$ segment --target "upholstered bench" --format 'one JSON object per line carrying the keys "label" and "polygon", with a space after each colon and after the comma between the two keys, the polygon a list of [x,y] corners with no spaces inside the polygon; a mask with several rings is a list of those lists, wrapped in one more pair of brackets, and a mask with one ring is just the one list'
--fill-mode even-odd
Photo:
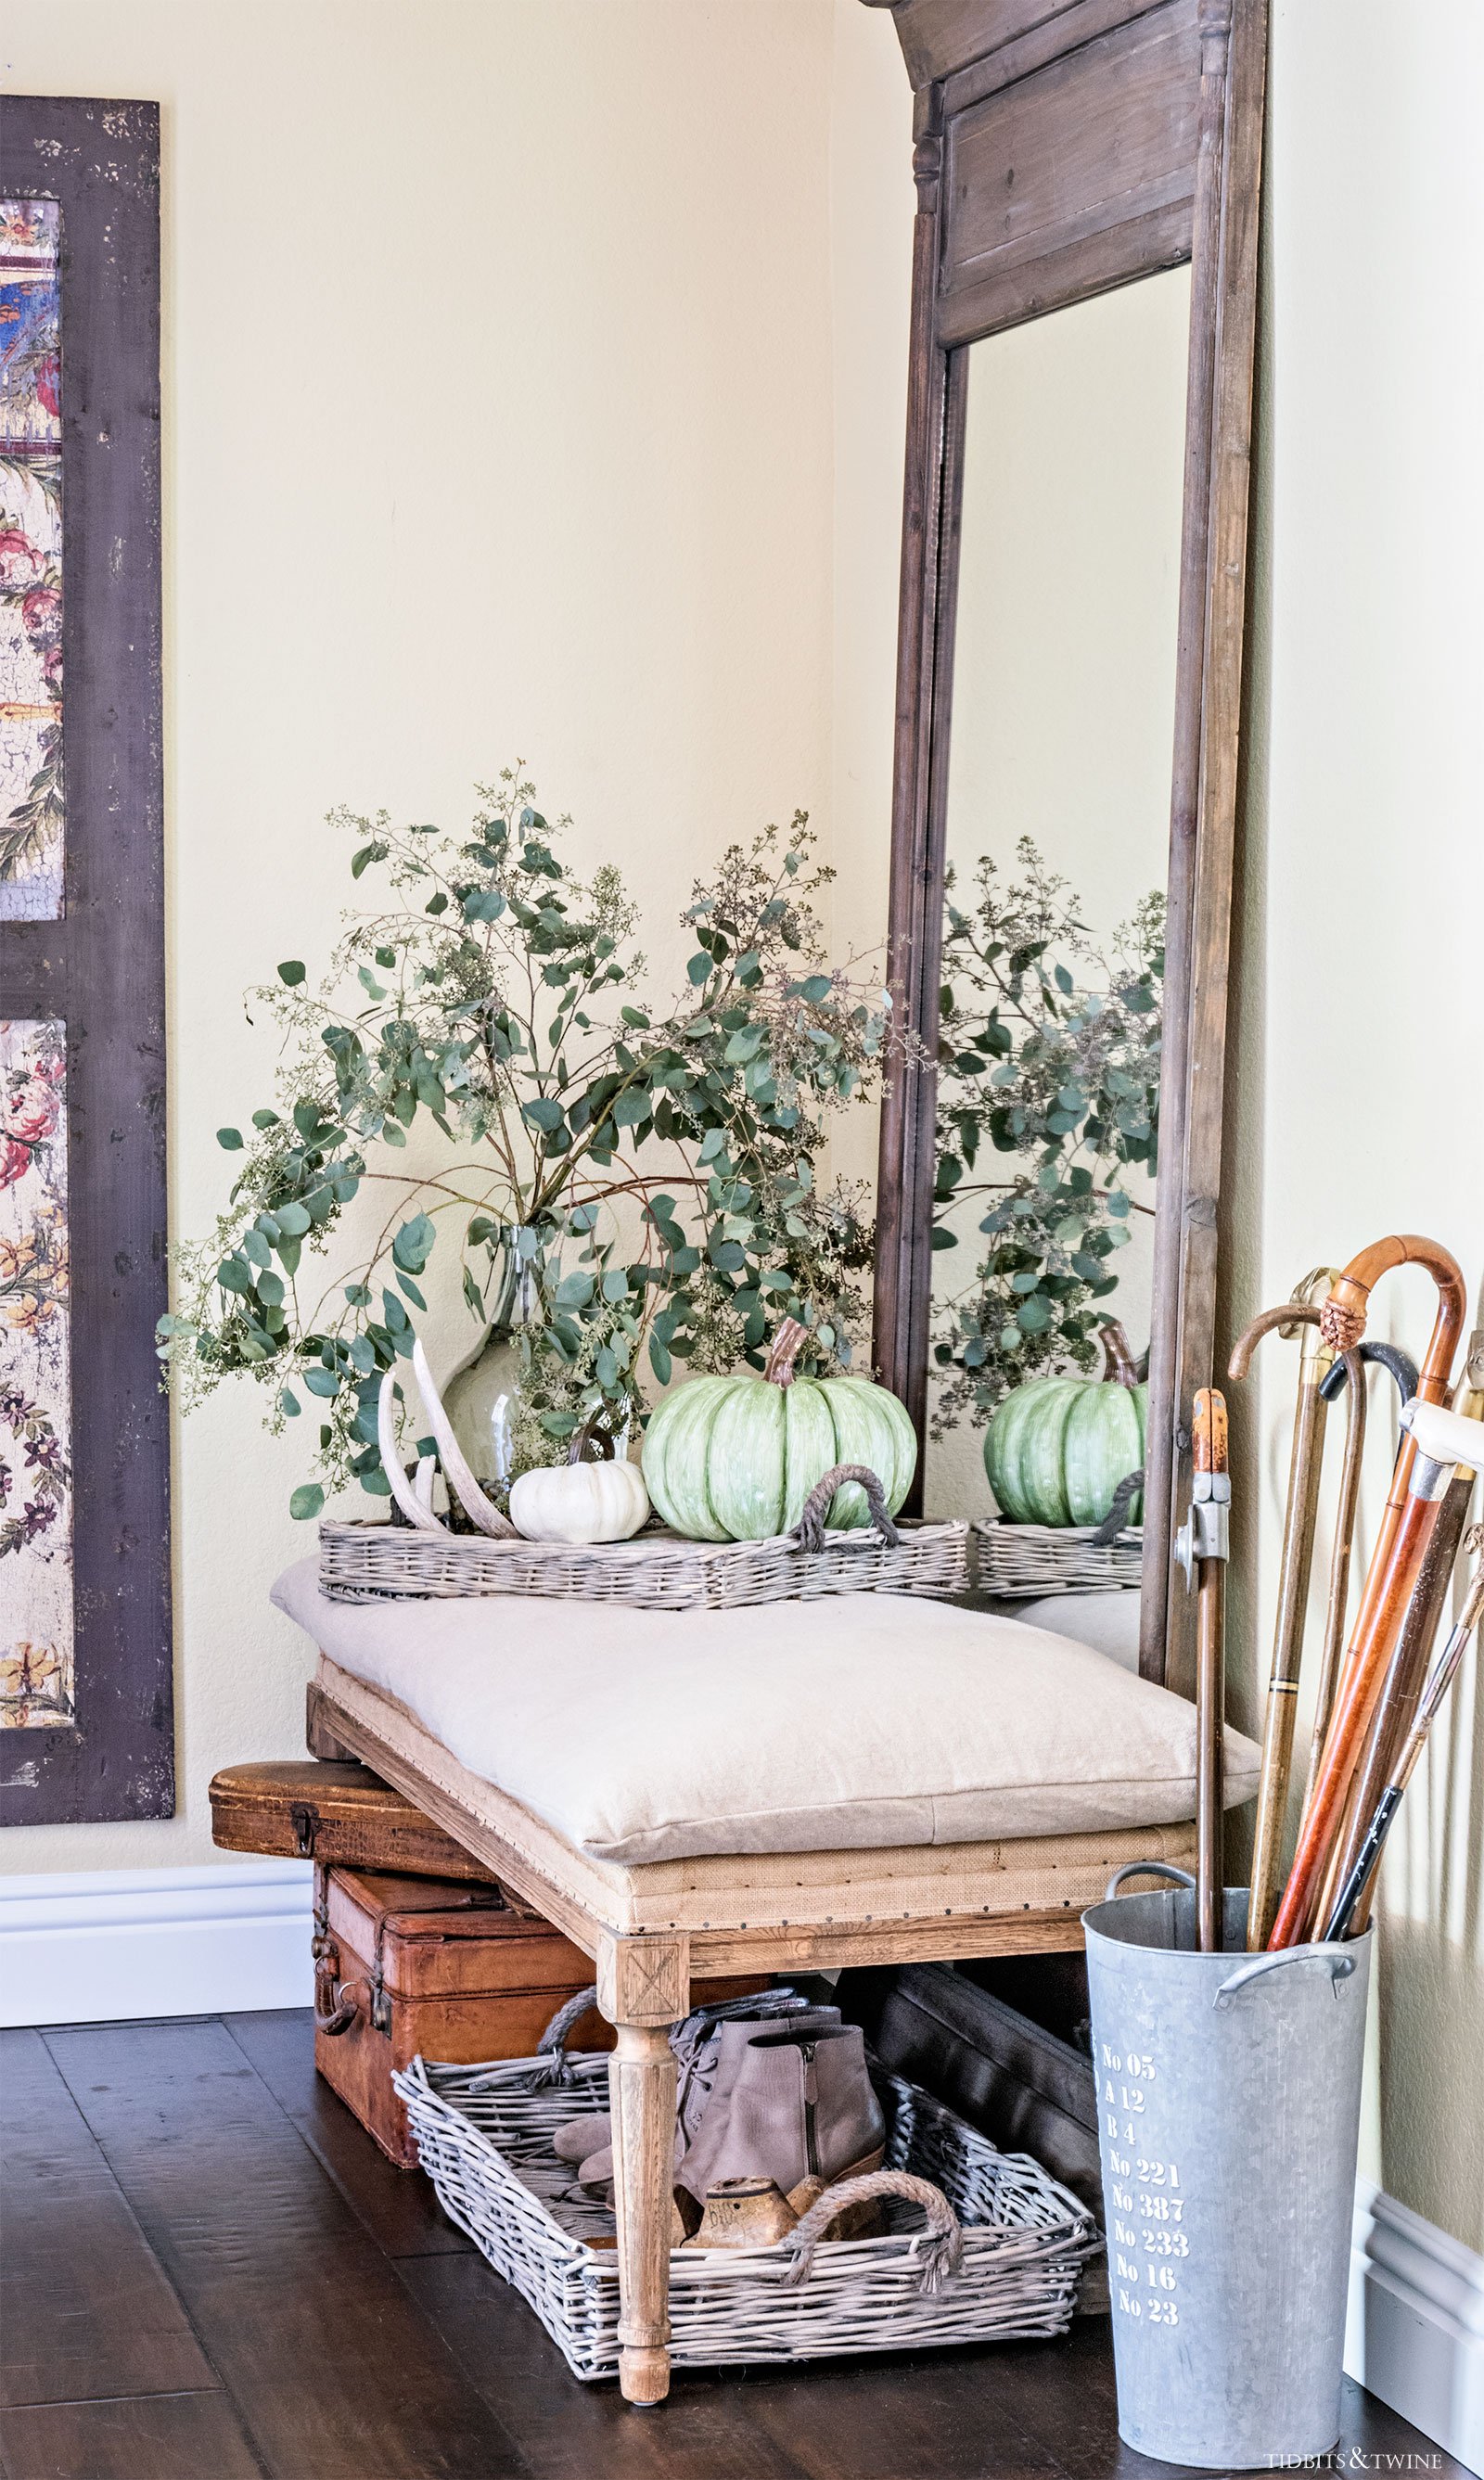
{"label": "upholstered bench", "polygon": [[[1086,1647],[1002,1616],[872,1594],[716,1614],[659,1614],[550,1599],[341,1603],[324,1597],[311,1561],[282,1577],[273,1599],[322,1648],[316,1696],[318,1750],[364,1759],[596,1960],[600,2008],[617,2031],[611,2077],[615,2139],[623,2391],[632,2402],[658,2402],[668,2389],[666,2297],[675,2077],[667,2031],[688,2013],[690,1977],[1033,1952],[1080,1945],[1080,1916],[1121,1864],[1140,1858],[1187,1862],[1193,1849],[1195,1719],[1190,1706]],[[1237,1805],[1256,1790],[1258,1750],[1228,1733],[1227,1797]]]}

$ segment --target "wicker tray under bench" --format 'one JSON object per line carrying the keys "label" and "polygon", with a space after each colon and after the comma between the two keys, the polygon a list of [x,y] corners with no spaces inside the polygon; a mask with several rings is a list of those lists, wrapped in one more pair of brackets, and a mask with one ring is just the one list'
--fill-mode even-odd
{"label": "wicker tray under bench", "polygon": [[[818,2244],[803,2281],[787,2280],[795,2263],[789,2238],[769,2249],[669,2252],[669,2361],[678,2365],[740,2364],[1061,2335],[1069,2328],[1083,2264],[1102,2248],[1092,2214],[1028,2156],[1005,2155],[920,2088],[875,2068],[872,2075],[887,2121],[886,2163],[940,2189],[962,2229],[958,2269],[936,2274],[919,2209],[889,2199],[884,2236]],[[448,2214],[534,2310],[578,2377],[590,2381],[619,2373],[619,2278],[609,2215],[580,2189],[550,2143],[557,2126],[609,2105],[608,2056],[585,2053],[566,2058],[567,2082],[532,2089],[550,2059],[513,2061],[484,2070],[414,2061],[395,2078],[426,2169]]]}

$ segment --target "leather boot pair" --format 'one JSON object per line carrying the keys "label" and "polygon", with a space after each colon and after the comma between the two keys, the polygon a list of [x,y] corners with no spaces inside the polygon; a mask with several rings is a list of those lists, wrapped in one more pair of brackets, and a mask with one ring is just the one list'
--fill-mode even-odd
{"label": "leather boot pair", "polygon": [[677,2182],[698,2205],[723,2181],[767,2177],[798,2211],[834,2180],[877,2169],[882,2157],[885,2123],[866,2067],[863,2034],[858,2027],[794,2020],[783,2028],[735,2026],[733,2075],[723,2094],[719,2071],[711,2103],[678,2168]]}
{"label": "leather boot pair", "polygon": [[[841,2010],[835,2005],[811,2005],[791,1989],[725,2002],[694,2012],[670,2037],[677,2061],[677,2126],[675,2158],[677,2167],[715,2103],[724,2105],[747,2042],[757,2034],[785,2027],[838,2028]],[[559,2157],[576,2166],[579,2184],[602,2191],[610,2186],[613,2175],[611,2115],[595,2111],[558,2128],[552,2141]]]}

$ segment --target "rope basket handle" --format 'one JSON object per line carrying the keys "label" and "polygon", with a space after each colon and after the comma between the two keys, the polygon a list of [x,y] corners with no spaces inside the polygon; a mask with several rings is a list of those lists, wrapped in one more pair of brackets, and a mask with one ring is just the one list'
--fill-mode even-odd
{"label": "rope basket handle", "polygon": [[801,2286],[811,2276],[817,2248],[839,2214],[852,2205],[897,2195],[918,2206],[926,2216],[927,2230],[912,2242],[920,2266],[919,2288],[924,2297],[936,2292],[960,2267],[964,2235],[957,2216],[940,2187],[903,2171],[884,2170],[839,2181],[825,2190],[780,2244],[793,2255],[780,2278],[787,2286]]}
{"label": "rope basket handle", "polygon": [[1109,1548],[1125,1527],[1133,1501],[1143,1489],[1145,1478],[1144,1467],[1139,1467],[1125,1477],[1116,1487],[1107,1513],[1093,1535],[1093,1546],[1100,1548]]}
{"label": "rope basket handle", "polygon": [[825,1516],[839,1488],[848,1484],[858,1484],[865,1492],[873,1527],[889,1547],[899,1547],[900,1536],[886,1507],[883,1485],[874,1471],[860,1463],[842,1463],[828,1470],[808,1493],[795,1527],[784,1537],[810,1554],[821,1552],[825,1538]]}
{"label": "rope basket handle", "polygon": [[[576,2080],[565,2052],[566,2040],[584,2016],[597,2005],[598,1992],[595,1983],[575,1993],[550,2020],[537,2044],[537,2056],[544,2062],[535,2067],[527,2083],[531,2093],[568,2086]],[[472,2092],[482,2091],[494,2078],[473,2079],[468,2088]]]}

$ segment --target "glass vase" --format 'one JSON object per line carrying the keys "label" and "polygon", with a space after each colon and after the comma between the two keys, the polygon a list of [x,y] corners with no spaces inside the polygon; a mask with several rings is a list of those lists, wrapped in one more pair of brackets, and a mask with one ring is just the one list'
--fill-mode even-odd
{"label": "glass vase", "polygon": [[515,1424],[525,1368],[522,1336],[544,1323],[544,1309],[534,1258],[517,1256],[512,1234],[506,1239],[496,1305],[483,1335],[443,1388],[443,1404],[462,1451],[481,1485],[505,1491],[512,1478]]}

